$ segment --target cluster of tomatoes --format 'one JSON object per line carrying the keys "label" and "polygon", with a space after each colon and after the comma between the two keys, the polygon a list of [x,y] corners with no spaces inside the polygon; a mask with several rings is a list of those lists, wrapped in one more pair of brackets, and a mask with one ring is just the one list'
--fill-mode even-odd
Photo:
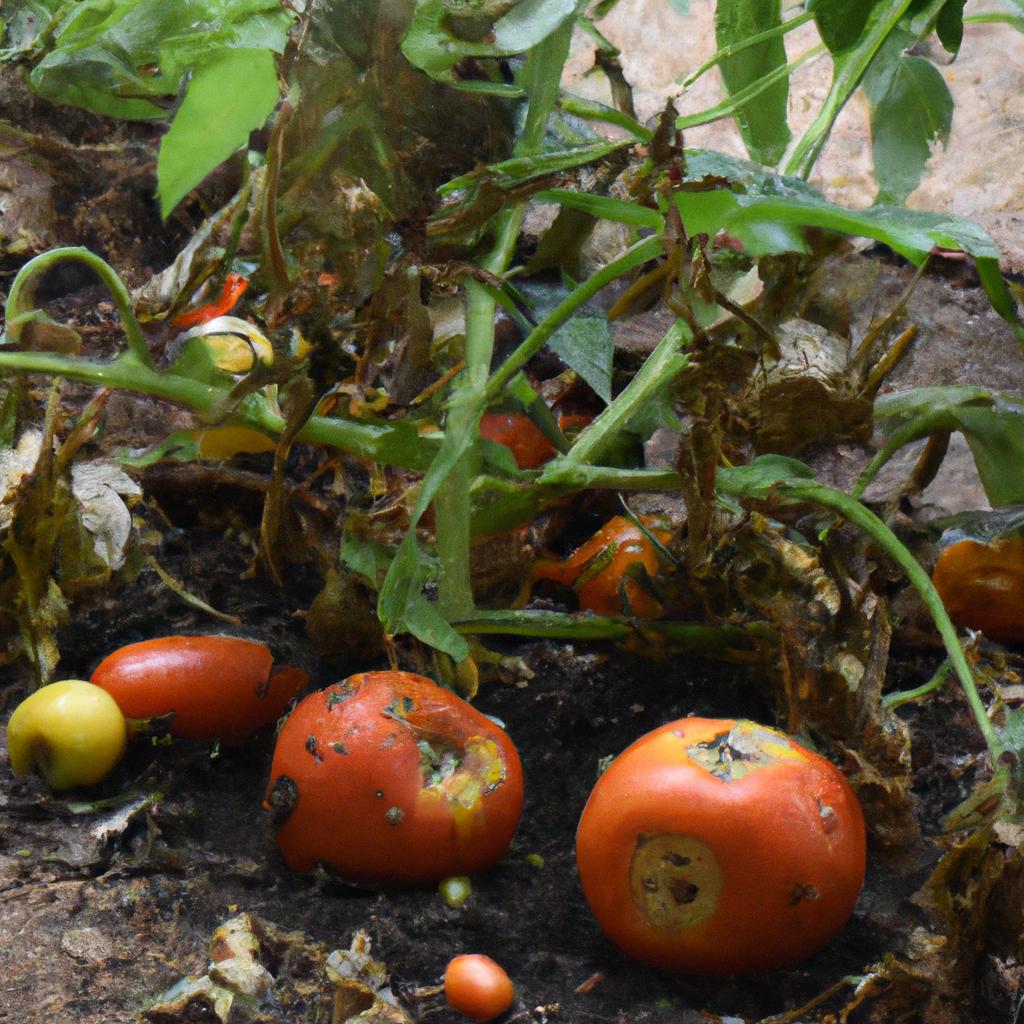
{"label": "cluster of tomatoes", "polygon": [[[820,948],[848,917],[858,896],[865,869],[865,832],[861,810],[844,777],[832,764],[776,731],[748,722],[684,718],[636,740],[598,780],[582,814],[575,844],[584,893],[601,928],[628,954],[650,964],[689,971],[732,973],[774,968],[794,963]],[[391,885],[425,884],[486,869],[505,855],[517,827],[523,803],[523,773],[517,750],[503,728],[451,692],[416,674],[394,671],[361,673],[305,696],[292,710],[278,732],[265,799],[285,863],[305,872],[323,863],[347,879]],[[307,685],[306,673],[290,667],[276,670],[266,646],[236,637],[165,637],[121,648],[100,663],[89,682],[71,680],[41,688],[17,708],[7,728],[13,770],[40,770],[55,789],[91,784],[110,771],[126,745],[125,719],[164,718],[172,736],[235,743],[281,716]],[[512,983],[493,961],[473,955],[453,960],[445,982],[449,1003],[479,1021],[504,1013],[513,1000]]]}

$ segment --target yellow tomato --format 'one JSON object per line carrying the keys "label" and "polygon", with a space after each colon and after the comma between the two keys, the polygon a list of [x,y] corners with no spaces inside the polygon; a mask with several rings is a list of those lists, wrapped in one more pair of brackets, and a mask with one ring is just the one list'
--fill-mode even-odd
{"label": "yellow tomato", "polygon": [[116,702],[106,691],[86,681],[65,680],[42,687],[23,701],[14,711],[7,725],[8,748],[11,765],[15,774],[26,774],[34,770],[40,773],[54,790],[60,790],[95,784],[108,775],[123,755],[127,738],[126,721]]}

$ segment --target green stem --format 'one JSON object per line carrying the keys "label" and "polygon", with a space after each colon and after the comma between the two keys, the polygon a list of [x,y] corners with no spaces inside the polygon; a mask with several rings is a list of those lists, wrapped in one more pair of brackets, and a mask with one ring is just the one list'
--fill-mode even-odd
{"label": "green stem", "polygon": [[[843,492],[812,482],[804,483],[789,479],[779,483],[769,491],[797,501],[807,501],[833,509],[859,528],[873,540],[902,568],[910,582],[920,594],[936,625],[969,705],[988,748],[994,767],[998,767],[1005,749],[989,718],[955,629],[929,576],[912,554],[877,516],[858,501]],[[723,491],[738,496],[761,496],[740,485],[735,487],[728,475],[720,474],[720,486]]]}
{"label": "green stem", "polygon": [[[229,397],[229,391],[169,371],[161,372],[139,364],[128,352],[109,362],[96,362],[45,352],[13,352],[0,349],[0,369],[66,378],[97,386],[133,391],[189,407],[200,415],[215,415],[224,409]],[[299,440],[335,447],[367,459],[418,470],[426,469],[440,443],[422,436],[411,440],[408,428],[332,418],[312,417],[298,434]],[[249,395],[231,413],[231,421],[278,436],[286,425],[284,419],[272,411],[259,395]]]}
{"label": "green stem", "polygon": [[453,623],[459,633],[471,635],[503,635],[553,639],[588,640],[624,640],[640,637],[655,642],[671,643],[676,649],[709,657],[727,657],[751,660],[766,644],[774,641],[772,630],[766,623],[750,623],[744,626],[718,625],[651,620],[635,620],[623,617],[560,613],[538,610],[515,610],[483,611],[474,612],[473,618]]}
{"label": "green stem", "polygon": [[[471,484],[477,469],[477,456],[471,448],[455,461],[435,499],[437,551],[439,560],[438,609],[448,621],[470,615],[474,607],[470,569]],[[466,283],[466,370],[461,379],[460,390],[450,403],[445,429],[455,440],[475,435],[487,400],[487,379],[493,354],[496,303],[493,293],[470,278]],[[569,20],[529,52],[522,76],[529,101],[523,129],[513,150],[513,158],[539,153],[557,97],[561,70],[568,55],[572,24]],[[494,277],[503,275],[511,262],[524,211],[524,199],[507,205],[496,217],[493,247],[480,266]]]}
{"label": "green stem", "polygon": [[927,682],[913,689],[895,692],[883,696],[881,703],[884,709],[893,710],[903,705],[914,701],[942,687],[948,679],[951,669],[950,663],[947,659]]}
{"label": "green stem", "polygon": [[810,12],[805,12],[774,27],[719,50],[682,81],[683,89],[689,88],[701,77],[724,60],[732,57],[750,47],[787,33],[813,19],[814,15]]}
{"label": "green stem", "polygon": [[775,69],[744,88],[734,93],[727,99],[713,107],[697,113],[678,117],[675,126],[680,129],[686,129],[707,124],[732,115],[740,108],[790,74],[804,63],[826,52],[826,46],[819,44],[789,63]]}
{"label": "green stem", "polygon": [[507,383],[536,353],[540,351],[554,333],[574,312],[599,291],[613,281],[646,262],[662,254],[664,250],[660,239],[656,237],[647,237],[634,244],[624,253],[580,284],[540,322],[492,376],[486,387],[487,402],[495,401],[502,393]]}
{"label": "green stem", "polygon": [[794,149],[786,166],[785,173],[808,178],[840,112],[857,87],[879,49],[897,25],[910,5],[911,0],[886,0],[863,38],[854,49],[836,57],[832,86],[819,114]]}
{"label": "green stem", "polygon": [[568,453],[560,460],[563,466],[567,463],[580,464],[593,462],[633,416],[647,403],[655,392],[677,376],[689,361],[688,355],[679,352],[680,347],[692,338],[692,333],[683,320],[677,320],[626,387],[606,409],[583,430]]}
{"label": "green stem", "polygon": [[5,309],[7,328],[5,343],[11,345],[18,343],[21,325],[20,318],[35,308],[34,287],[41,275],[61,262],[74,261],[83,263],[95,272],[109,291],[119,312],[127,343],[127,352],[122,358],[152,370],[154,364],[147,344],[135,315],[130,293],[111,266],[84,247],[63,247],[52,250],[32,259],[21,268],[12,283]]}

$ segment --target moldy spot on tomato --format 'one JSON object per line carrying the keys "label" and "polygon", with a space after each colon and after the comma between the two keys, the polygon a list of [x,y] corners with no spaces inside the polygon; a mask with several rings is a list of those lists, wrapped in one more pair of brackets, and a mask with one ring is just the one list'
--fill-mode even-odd
{"label": "moldy spot on tomato", "polygon": [[307,739],[305,747],[306,751],[312,756],[315,764],[321,763],[323,759],[320,755],[318,749],[316,737],[311,734]]}
{"label": "moldy spot on tomato", "polygon": [[637,839],[630,867],[630,889],[633,903],[645,918],[657,928],[676,931],[697,926],[715,913],[723,883],[723,873],[711,849],[693,837],[672,834],[652,835],[640,834]]}
{"label": "moldy spot on tomato", "polygon": [[282,775],[277,778],[265,799],[264,805],[271,813],[272,824],[276,828],[283,824],[292,813],[298,801],[298,789],[294,781],[289,777]]}
{"label": "moldy spot on tomato", "polygon": [[385,814],[385,818],[389,825],[396,826],[402,822],[405,818],[405,813],[399,806],[393,806],[388,809]]}
{"label": "moldy spot on tomato", "polygon": [[347,755],[348,751],[344,743],[340,741],[336,741],[331,744],[331,747],[334,752],[342,756]]}

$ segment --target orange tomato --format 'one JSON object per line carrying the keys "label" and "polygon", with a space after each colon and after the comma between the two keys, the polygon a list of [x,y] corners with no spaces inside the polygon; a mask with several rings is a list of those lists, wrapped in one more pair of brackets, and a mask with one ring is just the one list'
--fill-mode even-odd
{"label": "orange tomato", "polygon": [[1024,537],[1012,535],[985,542],[967,539],[953,544],[942,551],[934,567],[932,580],[950,616],[957,626],[979,630],[991,638],[1013,642],[1024,642]]}
{"label": "orange tomato", "polygon": [[456,957],[449,963],[444,976],[444,988],[446,1001],[455,1009],[481,1024],[491,1020],[507,1011],[512,1005],[514,998],[514,986],[504,969],[489,957],[479,954],[467,954]]}
{"label": "orange tomato", "polygon": [[523,776],[517,750],[503,730],[456,695],[421,676],[406,672],[384,671],[358,674],[305,698],[280,730],[272,765],[266,805],[286,814],[277,831],[277,843],[289,868],[306,872],[322,862],[347,879],[395,884],[432,883],[453,875],[471,874],[495,863],[505,852],[517,827],[523,799]]}
{"label": "orange tomato", "polygon": [[843,775],[831,763],[774,730],[746,721],[687,718],[666,724],[634,742],[600,777],[583,811],[577,835],[577,860],[582,887],[599,926],[627,955],[649,964],[685,971],[725,974],[770,970],[797,963],[820,949],[848,918],[858,898],[865,871],[865,827],[861,808]]}
{"label": "orange tomato", "polygon": [[482,416],[479,429],[480,436],[504,445],[511,451],[518,467],[522,469],[535,469],[555,455],[555,448],[539,428],[524,414],[518,413],[487,412]]}
{"label": "orange tomato", "polygon": [[[610,520],[596,533],[565,560],[560,562],[543,560],[534,565],[533,580],[546,579],[570,587],[576,592],[580,608],[601,615],[632,615],[642,618],[656,618],[664,612],[661,605],[632,573],[654,577],[658,571],[659,556],[656,548],[642,530],[626,517],[616,516]],[[665,520],[657,516],[643,516],[639,519],[660,542],[665,543],[672,537]]]}
{"label": "orange tomato", "polygon": [[122,647],[103,660],[93,673],[91,681],[111,694],[126,717],[142,719],[174,714],[169,730],[173,736],[208,742],[218,739],[230,746],[241,742],[260,727],[275,721],[309,681],[306,672],[296,668],[284,668],[272,674],[273,657],[266,645],[241,638],[221,636],[167,636]]}
{"label": "orange tomato", "polygon": [[[518,413],[487,412],[482,415],[479,430],[480,437],[505,445],[511,451],[518,467],[522,469],[534,469],[551,459],[556,453],[556,448],[526,414]],[[566,434],[575,435],[593,420],[593,416],[588,414],[571,414],[558,417],[559,428]]]}

